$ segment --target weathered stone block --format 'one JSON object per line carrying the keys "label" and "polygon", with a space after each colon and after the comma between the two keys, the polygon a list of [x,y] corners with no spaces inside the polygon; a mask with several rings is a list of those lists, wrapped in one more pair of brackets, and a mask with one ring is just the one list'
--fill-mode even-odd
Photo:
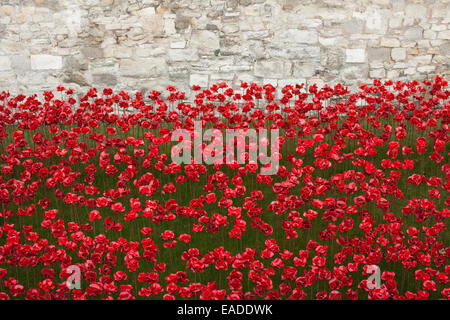
{"label": "weathered stone block", "polygon": [[262,59],[266,58],[266,49],[262,41],[254,40],[248,40],[250,41],[246,41],[243,43],[243,47],[241,53],[243,57],[250,57],[253,59]]}
{"label": "weathered stone block", "polygon": [[429,64],[431,63],[432,55],[420,55],[413,58],[413,61],[417,62],[419,64],[426,65],[424,64]]}
{"label": "weathered stone block", "polygon": [[180,81],[178,80],[184,81],[186,87],[187,83],[188,85],[190,71],[189,64],[180,62],[181,63],[173,63],[169,65],[168,66],[169,79],[176,81]]}
{"label": "weathered stone block", "polygon": [[373,78],[377,79],[384,78],[386,75],[385,69],[381,69],[382,68],[378,69],[374,69],[370,71],[370,77]]}
{"label": "weathered stone block", "polygon": [[447,29],[446,25],[442,24],[432,24],[431,29],[431,30],[436,31],[443,31]]}
{"label": "weathered stone block", "polygon": [[0,56],[0,71],[10,70],[11,68],[11,62],[8,56]]}
{"label": "weathered stone block", "polygon": [[325,56],[321,58],[321,62],[324,67],[329,70],[337,70],[341,68],[344,62],[345,57],[344,52],[344,50],[340,48],[330,47],[332,48],[327,48],[325,51]]}
{"label": "weathered stone block", "polygon": [[348,63],[364,63],[366,60],[366,54],[365,49],[347,49],[345,50],[346,56],[345,62]]}
{"label": "weathered stone block", "polygon": [[314,64],[308,63],[294,63],[293,75],[294,77],[303,78],[309,78],[315,75],[316,71],[318,68]]}
{"label": "weathered stone block", "polygon": [[430,73],[435,71],[436,67],[437,66],[430,65],[428,66],[419,66],[417,69],[418,72],[423,73]]}
{"label": "weathered stone block", "polygon": [[142,78],[152,78],[160,76],[164,74],[167,70],[165,59],[161,58],[150,58],[146,59],[143,58],[139,59],[122,59],[120,62],[120,68],[119,66],[120,74],[123,76]]}
{"label": "weathered stone block", "polygon": [[235,24],[227,24],[222,27],[222,31],[226,34],[233,34],[238,32],[239,30],[239,25]]}
{"label": "weathered stone block", "polygon": [[151,16],[155,14],[155,8],[153,7],[148,7],[137,11],[135,11],[135,14],[138,16]]}
{"label": "weathered stone block", "polygon": [[178,30],[186,29],[190,26],[191,22],[191,18],[187,16],[182,15],[181,13],[177,12],[175,22],[175,28]]}
{"label": "weathered stone block", "polygon": [[440,45],[439,50],[440,48],[440,54],[444,56],[450,56],[450,41],[448,41]]}
{"label": "weathered stone block", "polygon": [[425,39],[429,39],[431,40],[436,39],[437,33],[433,31],[429,30],[424,30],[423,36]]}
{"label": "weathered stone block", "polygon": [[318,35],[317,31],[313,30],[307,30],[289,29],[285,29],[287,30],[282,30],[278,32],[275,36],[275,39],[279,41],[285,41],[298,43],[313,44],[318,42]]}
{"label": "weathered stone block", "polygon": [[192,47],[198,49],[199,54],[203,55],[205,54],[209,55],[214,54],[214,50],[220,49],[220,43],[218,35],[211,31],[205,30],[201,30],[201,31],[193,33],[191,39],[190,43]]}
{"label": "weathered stone block", "polygon": [[184,49],[186,45],[186,41],[184,40],[180,40],[178,41],[172,41],[170,45],[170,48],[173,49]]}
{"label": "weathered stone block", "polygon": [[387,30],[388,22],[387,18],[379,12],[377,11],[371,11],[373,12],[369,12],[367,17],[366,18],[366,31],[370,33],[381,34],[385,34]]}
{"label": "weathered stone block", "polygon": [[450,40],[450,30],[447,30],[439,32],[437,38],[440,39]]}
{"label": "weathered stone block", "polygon": [[135,48],[135,55],[139,57],[150,57],[159,56],[163,55],[167,53],[167,49],[163,46],[156,43],[152,44],[146,44]]}
{"label": "weathered stone block", "polygon": [[320,47],[316,46],[288,46],[278,45],[276,46],[270,46],[266,51],[269,57],[286,59],[290,60],[313,61],[320,61]]}
{"label": "weathered stone block", "polygon": [[89,59],[95,59],[102,58],[103,56],[103,48],[102,48],[98,46],[95,47],[91,46],[86,46],[88,47],[82,47],[80,50],[81,52],[84,56],[85,57]]}
{"label": "weathered stone block", "polygon": [[118,82],[117,77],[116,75],[110,74],[93,74],[92,77],[93,85],[102,86],[116,86]]}
{"label": "weathered stone block", "polygon": [[130,47],[118,46],[120,47],[115,47],[113,51],[113,56],[120,59],[123,58],[131,58],[133,55],[133,49]]}
{"label": "weathered stone block", "polygon": [[415,74],[416,72],[416,68],[414,67],[409,67],[411,68],[406,68],[404,71],[405,74],[410,76]]}
{"label": "weathered stone block", "polygon": [[44,54],[40,54],[36,55],[31,55],[31,69],[36,70],[62,69],[62,57],[60,56],[56,56]]}
{"label": "weathered stone block", "polygon": [[387,78],[390,79],[396,79],[398,78],[400,73],[399,72],[398,70],[388,70],[387,73]]}
{"label": "weathered stone block", "polygon": [[367,78],[368,74],[368,69],[367,65],[363,64],[359,65],[350,65],[343,68],[340,73],[340,77],[341,77],[346,80],[358,79]]}
{"label": "weathered stone block", "polygon": [[156,15],[144,16],[142,18],[142,27],[144,34],[149,35],[149,36],[154,38],[163,36],[165,31],[164,28],[165,27],[162,14],[154,14]]}
{"label": "weathered stone block", "polygon": [[220,73],[211,73],[210,75],[210,79],[211,83],[224,82],[222,81],[229,82],[230,82],[234,80],[236,76],[234,73],[232,73],[226,72],[228,73],[223,72]]}
{"label": "weathered stone block", "polygon": [[358,19],[352,19],[344,24],[343,29],[346,32],[350,34],[355,34],[362,33],[364,28],[364,23],[362,20]]}
{"label": "weathered stone block", "polygon": [[400,16],[393,16],[395,17],[390,17],[389,22],[389,27],[393,29],[400,28],[402,25],[403,18]]}
{"label": "weathered stone block", "polygon": [[243,32],[243,39],[246,40],[260,40],[268,38],[270,35],[269,30],[263,30],[261,31],[255,31]]}
{"label": "weathered stone block", "polygon": [[227,65],[219,68],[220,71],[223,72],[228,72],[245,71],[249,71],[251,70],[251,66],[245,65]]}
{"label": "weathered stone block", "polygon": [[380,46],[383,47],[389,47],[393,48],[401,46],[400,45],[400,41],[398,39],[394,38],[382,38],[380,42]]}
{"label": "weathered stone block", "polygon": [[[65,72],[64,81],[66,83],[76,84],[80,86],[89,86],[90,84],[87,78],[85,73],[73,70],[71,70],[66,73]],[[93,85],[97,85],[96,83]]]}
{"label": "weathered stone block", "polygon": [[27,55],[13,55],[9,57],[11,62],[11,67],[15,72],[20,73],[30,70],[31,65],[30,64],[30,57]]}
{"label": "weathered stone block", "polygon": [[391,56],[392,60],[397,61],[401,61],[406,59],[406,48],[393,48],[391,51]]}
{"label": "weathered stone block", "polygon": [[338,43],[342,43],[343,39],[343,37],[329,37],[331,38],[325,37],[319,37],[319,43],[323,46],[328,47],[332,47],[336,45]]}
{"label": "weathered stone block", "polygon": [[168,53],[169,59],[169,61],[173,62],[182,61],[197,61],[199,58],[197,49],[169,49]]}
{"label": "weathered stone block", "polygon": [[407,17],[418,18],[425,18],[427,15],[427,9],[425,6],[418,4],[408,4],[405,8],[405,14]]}
{"label": "weathered stone block", "polygon": [[430,43],[429,40],[419,40],[418,43],[418,48],[428,48],[430,47]]}
{"label": "weathered stone block", "polygon": [[422,28],[418,26],[414,26],[414,27],[409,28],[404,32],[403,37],[404,40],[416,40],[421,39],[423,34],[423,30]]}
{"label": "weathered stone block", "polygon": [[390,59],[390,49],[388,48],[369,48],[368,51],[368,58],[369,62],[376,61],[389,61]]}
{"label": "weathered stone block", "polygon": [[255,76],[259,77],[268,78],[275,78],[277,79],[289,76],[291,75],[292,62],[275,59],[270,60],[261,60],[257,61],[254,67],[254,72]]}

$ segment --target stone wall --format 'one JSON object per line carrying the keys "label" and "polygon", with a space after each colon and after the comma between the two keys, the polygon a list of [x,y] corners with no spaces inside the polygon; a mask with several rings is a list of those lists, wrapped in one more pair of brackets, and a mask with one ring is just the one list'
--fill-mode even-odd
{"label": "stone wall", "polygon": [[448,76],[450,72],[450,5],[448,0],[348,0],[180,0],[0,0],[0,91],[9,90],[13,93],[31,93],[55,88],[59,83],[82,91],[90,87],[108,87],[132,91],[161,89],[171,84],[187,91],[191,84],[203,86],[222,81],[237,85],[242,81],[253,81],[281,86],[298,82],[335,84],[341,82],[352,87],[375,78],[399,80],[429,78],[436,74]]}

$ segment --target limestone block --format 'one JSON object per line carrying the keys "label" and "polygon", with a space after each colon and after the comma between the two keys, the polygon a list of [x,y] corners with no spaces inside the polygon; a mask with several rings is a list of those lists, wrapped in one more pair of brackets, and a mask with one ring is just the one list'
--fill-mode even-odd
{"label": "limestone block", "polygon": [[138,78],[142,77],[147,78],[152,78],[164,75],[167,69],[165,59],[163,58],[141,58],[139,59],[121,59],[119,69],[122,76],[134,77]]}
{"label": "limestone block", "polygon": [[397,61],[401,61],[406,59],[406,48],[393,48],[391,51],[391,56],[392,60]]}
{"label": "limestone block", "polygon": [[199,58],[197,49],[194,49],[189,48],[185,49],[169,49],[168,53],[169,61],[175,62],[180,61],[197,61]]}
{"label": "limestone block", "polygon": [[375,61],[389,61],[390,59],[390,49],[388,48],[369,48],[368,51],[368,59],[370,62]]}
{"label": "limestone block", "polygon": [[211,31],[205,30],[201,30],[201,31],[193,33],[191,38],[190,45],[198,50],[199,54],[204,55],[212,55],[218,49],[220,49],[220,45],[219,36],[215,33]]}
{"label": "limestone block", "polygon": [[317,31],[313,30],[306,30],[290,29],[286,29],[280,31],[276,33],[275,38],[280,41],[285,41],[299,43],[313,44],[318,42],[318,35]]}
{"label": "limestone block", "polygon": [[346,49],[345,51],[346,57],[345,62],[348,63],[364,63],[366,60],[366,53],[365,49]]}
{"label": "limestone block", "polygon": [[60,56],[56,56],[45,54],[40,54],[36,55],[31,55],[31,69],[34,70],[42,70],[57,69],[61,69],[62,67],[62,57]]}
{"label": "limestone block", "polygon": [[405,8],[405,14],[407,17],[418,18],[425,18],[427,15],[427,9],[425,6],[418,4],[408,4]]}
{"label": "limestone block", "polygon": [[399,47],[400,45],[400,41],[398,39],[394,38],[382,38],[380,42],[380,46],[383,47],[390,47],[394,48],[395,47]]}
{"label": "limestone block", "polygon": [[256,77],[271,78],[280,79],[289,76],[291,73],[291,62],[275,59],[268,60],[260,60],[256,62],[254,69],[254,73]]}
{"label": "limestone block", "polygon": [[11,68],[11,62],[8,56],[0,56],[0,71],[10,70]]}

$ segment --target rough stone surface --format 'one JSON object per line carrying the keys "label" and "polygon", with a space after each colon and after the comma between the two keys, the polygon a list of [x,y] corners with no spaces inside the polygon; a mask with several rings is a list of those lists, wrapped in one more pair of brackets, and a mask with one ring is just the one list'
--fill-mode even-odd
{"label": "rough stone surface", "polygon": [[419,26],[413,26],[415,27],[411,27],[405,30],[402,36],[402,39],[407,40],[418,40],[422,38],[423,34],[423,29]]}
{"label": "rough stone surface", "polygon": [[35,55],[31,55],[31,69],[36,70],[44,70],[57,69],[61,69],[62,67],[62,57],[60,56],[56,56],[45,54],[39,54]]}
{"label": "rough stone surface", "polygon": [[0,56],[0,71],[4,71],[12,69],[11,68],[11,62],[8,56]]}
{"label": "rough stone surface", "polygon": [[164,58],[156,58],[154,59],[122,59],[120,63],[120,75],[123,76],[141,78],[155,78],[165,74],[166,69],[165,62]]}
{"label": "rough stone surface", "polygon": [[318,40],[318,35],[317,31],[313,30],[308,30],[288,29],[283,29],[276,34],[276,39],[279,40],[289,42],[299,43],[312,44],[317,42]]}
{"label": "rough stone surface", "polygon": [[279,79],[291,76],[291,62],[287,61],[279,60],[271,59],[273,60],[262,60],[256,62],[255,67],[254,73],[256,77],[272,78]]}
{"label": "rough stone surface", "polygon": [[169,63],[172,62],[181,62],[186,61],[188,62],[193,61],[197,61],[199,58],[197,49],[192,49],[188,48],[190,49],[170,49],[168,53]]}
{"label": "rough stone surface", "polygon": [[389,47],[396,48],[400,46],[400,41],[398,39],[394,38],[382,38],[380,44],[381,47]]}
{"label": "rough stone surface", "polygon": [[368,58],[369,62],[378,61],[389,61],[390,59],[390,49],[388,48],[369,48],[368,51]]}
{"label": "rough stone surface", "polygon": [[406,48],[393,48],[391,52],[391,56],[392,60],[397,61],[405,60],[407,55],[406,50]]}
{"label": "rough stone surface", "polygon": [[220,49],[219,36],[215,33],[211,31],[205,30],[201,30],[201,31],[193,33],[191,39],[191,46],[197,49],[201,55],[213,55],[215,51]]}
{"label": "rough stone surface", "polygon": [[365,49],[346,49],[346,57],[345,62],[348,63],[364,63],[366,58]]}
{"label": "rough stone surface", "polygon": [[111,86],[115,86],[117,83],[117,78],[115,75],[107,73],[103,74],[94,74],[92,77],[93,82],[97,84],[98,85],[109,87]]}
{"label": "rough stone surface", "polygon": [[223,80],[237,86],[241,81],[267,83],[280,87],[291,82],[343,83],[351,87],[378,77],[399,80],[430,78],[436,74],[448,76],[450,72],[450,5],[449,1],[425,0],[360,0],[356,1],[330,0],[232,0],[190,1],[154,0],[2,0],[0,4],[0,85],[15,93],[32,93],[54,88],[59,84],[85,91],[91,87],[111,87],[117,90],[163,89],[169,84],[175,84],[179,89],[188,91],[194,83],[204,87]]}

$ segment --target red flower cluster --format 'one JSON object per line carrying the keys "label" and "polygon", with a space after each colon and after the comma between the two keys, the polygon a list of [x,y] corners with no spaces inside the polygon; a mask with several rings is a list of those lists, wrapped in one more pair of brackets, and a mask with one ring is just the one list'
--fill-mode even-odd
{"label": "red flower cluster", "polygon": [[[168,299],[450,299],[450,255],[448,222],[450,214],[450,110],[448,82],[437,76],[432,81],[410,82],[374,81],[373,85],[363,84],[353,93],[343,86],[286,85],[279,96],[273,86],[242,83],[238,91],[221,82],[203,90],[194,85],[195,100],[188,104],[185,94],[170,85],[164,98],[162,92],[152,91],[146,97],[139,91],[133,97],[126,92],[92,89],[77,101],[73,90],[58,86],[56,93],[44,92],[43,102],[35,95],[14,97],[4,91],[0,96],[0,218],[0,299],[128,299],[145,298]],[[194,120],[218,130],[280,129],[280,152],[275,155],[280,162],[276,175],[263,175],[258,163],[177,164],[171,160],[171,134],[177,129],[188,130],[194,138]],[[205,150],[206,144],[185,144],[188,149]],[[250,150],[258,147],[251,143],[243,145],[246,160]]]}

